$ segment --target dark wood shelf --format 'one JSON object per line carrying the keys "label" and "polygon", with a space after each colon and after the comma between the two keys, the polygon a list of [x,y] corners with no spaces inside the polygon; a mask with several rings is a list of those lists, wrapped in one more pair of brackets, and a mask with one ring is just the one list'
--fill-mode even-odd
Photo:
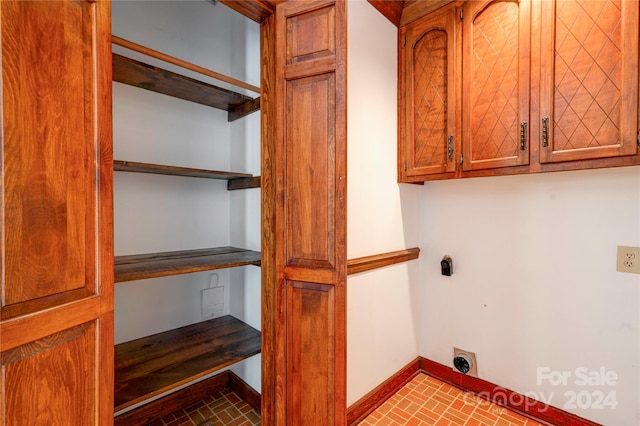
{"label": "dark wood shelf", "polygon": [[189,101],[228,111],[228,121],[233,121],[258,110],[260,106],[259,98],[254,98],[226,89],[216,86],[132,59],[114,53],[112,54],[113,80],[122,83]]}
{"label": "dark wood shelf", "polygon": [[227,246],[214,248],[166,252],[119,256],[115,256],[115,283],[121,282],[159,277],[182,274],[249,265],[260,266],[260,252]]}
{"label": "dark wood shelf", "polygon": [[155,174],[177,176],[225,180],[229,181],[228,186],[228,190],[254,188],[260,187],[260,178],[250,174],[200,169],[188,168],[164,165],[114,160],[114,171]]}
{"label": "dark wood shelf", "polygon": [[374,255],[347,260],[347,273],[348,275],[367,271],[395,264],[417,259],[419,256],[420,249],[416,247],[408,249]]}
{"label": "dark wood shelf", "polygon": [[115,346],[115,412],[133,405],[259,353],[261,349],[261,332],[228,315],[119,344]]}

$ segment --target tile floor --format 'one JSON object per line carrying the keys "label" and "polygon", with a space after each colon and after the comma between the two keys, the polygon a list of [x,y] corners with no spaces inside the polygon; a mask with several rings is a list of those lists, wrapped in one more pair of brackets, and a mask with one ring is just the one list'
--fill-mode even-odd
{"label": "tile floor", "polygon": [[428,376],[424,374],[418,374],[415,378],[395,394],[362,422],[361,426],[375,425],[380,426],[387,426],[406,425],[410,426],[425,425],[436,425],[440,426],[457,425],[482,426],[488,425],[495,426],[537,426],[541,424],[526,418],[480,398]]}
{"label": "tile floor", "polygon": [[191,426],[195,425],[204,426],[246,426],[261,425],[260,415],[230,389],[225,389],[182,409],[170,414],[159,420],[153,422],[146,426]]}
{"label": "tile floor", "polygon": [[[363,421],[359,426],[393,426],[406,425],[411,426],[434,425],[441,426],[458,425],[481,426],[543,426],[538,423],[426,375],[419,374]],[[212,395],[206,399],[192,404],[146,426],[246,426],[261,425],[260,416],[250,406],[228,388]],[[299,425],[303,426],[319,426],[317,425]]]}

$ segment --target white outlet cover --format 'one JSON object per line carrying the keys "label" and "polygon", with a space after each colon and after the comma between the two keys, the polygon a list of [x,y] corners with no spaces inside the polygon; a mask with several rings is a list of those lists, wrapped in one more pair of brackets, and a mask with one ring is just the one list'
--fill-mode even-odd
{"label": "white outlet cover", "polygon": [[617,251],[617,264],[616,269],[618,272],[622,272],[640,274],[640,247],[622,246],[618,246]]}

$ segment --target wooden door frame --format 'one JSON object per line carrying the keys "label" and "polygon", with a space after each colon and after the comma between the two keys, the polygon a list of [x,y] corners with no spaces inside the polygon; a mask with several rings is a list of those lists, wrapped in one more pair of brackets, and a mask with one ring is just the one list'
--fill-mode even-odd
{"label": "wooden door frame", "polygon": [[275,89],[276,72],[275,65],[275,2],[259,0],[238,1],[234,0],[221,0],[222,3],[248,18],[260,24],[261,79],[260,88],[261,140],[261,282],[261,329],[262,335],[261,364],[261,415],[263,424],[270,425],[275,423],[276,379],[275,371],[276,365],[276,316],[274,312],[276,305],[276,287],[272,284],[276,282],[275,254],[275,202],[276,198],[275,175],[275,150],[276,138],[274,124],[276,120]]}

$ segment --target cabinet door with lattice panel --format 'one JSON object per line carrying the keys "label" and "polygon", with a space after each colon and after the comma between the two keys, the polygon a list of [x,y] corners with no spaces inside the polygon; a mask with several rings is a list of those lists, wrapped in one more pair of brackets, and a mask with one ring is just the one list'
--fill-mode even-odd
{"label": "cabinet door with lattice panel", "polygon": [[528,134],[530,88],[530,4],[529,0],[513,1],[484,1],[465,1],[463,20],[463,170],[472,170],[525,165],[529,163]]}
{"label": "cabinet door with lattice panel", "polygon": [[540,163],[603,158],[637,154],[638,120],[638,30],[640,7],[638,1],[564,0],[542,2],[541,29],[541,137]]}
{"label": "cabinet door with lattice panel", "polygon": [[455,16],[455,8],[451,7],[441,12],[428,15],[402,29],[400,51],[401,57],[400,66],[401,92],[403,96],[400,107],[401,127],[399,158],[400,181],[410,181],[421,176],[440,173],[456,172],[456,159],[459,155],[456,145],[460,138],[455,134],[460,128],[456,105],[456,61],[460,59],[456,51]]}

